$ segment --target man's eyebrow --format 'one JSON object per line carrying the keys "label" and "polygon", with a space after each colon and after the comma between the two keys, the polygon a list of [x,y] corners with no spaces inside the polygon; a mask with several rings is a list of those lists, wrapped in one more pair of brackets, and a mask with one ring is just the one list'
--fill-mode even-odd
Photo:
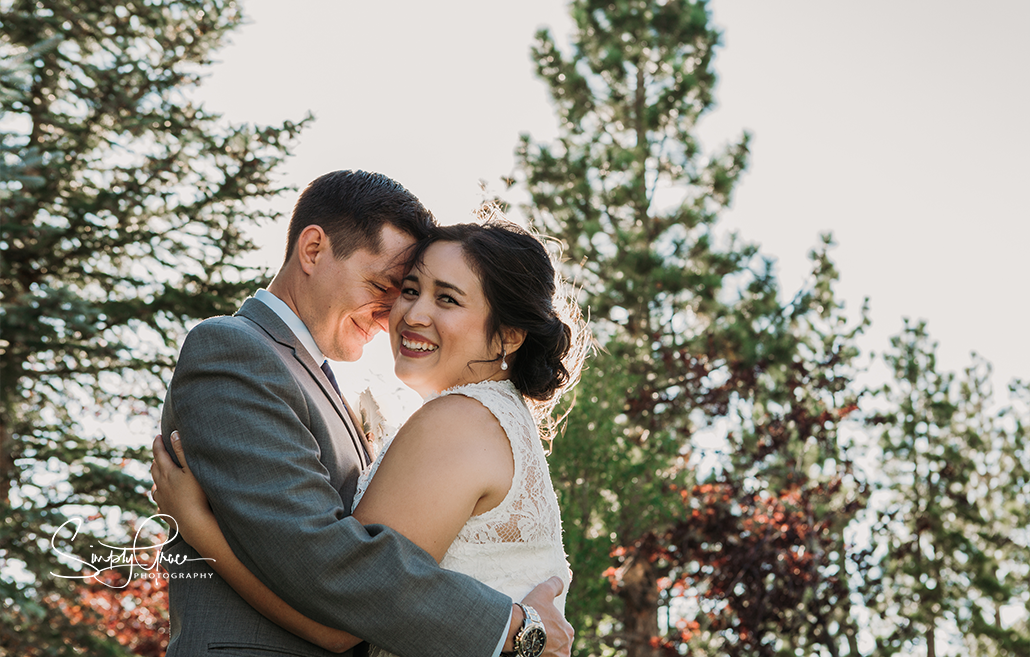
{"label": "man's eyebrow", "polygon": [[399,287],[401,283],[401,279],[397,273],[393,270],[386,270],[379,272],[377,279],[380,283],[385,282],[392,287]]}

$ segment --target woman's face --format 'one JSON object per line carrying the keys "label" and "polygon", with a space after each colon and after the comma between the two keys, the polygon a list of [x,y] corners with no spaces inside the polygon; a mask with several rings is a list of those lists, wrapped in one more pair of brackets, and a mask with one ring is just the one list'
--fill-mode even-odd
{"label": "woman's face", "polygon": [[395,360],[395,373],[402,382],[425,397],[455,386],[489,379],[500,380],[508,377],[508,372],[500,369],[501,342],[497,337],[488,343],[486,335],[489,307],[479,279],[467,264],[460,245],[454,242],[437,242],[428,247],[421,264],[413,269],[402,282],[400,298],[394,304],[389,323],[392,349]]}

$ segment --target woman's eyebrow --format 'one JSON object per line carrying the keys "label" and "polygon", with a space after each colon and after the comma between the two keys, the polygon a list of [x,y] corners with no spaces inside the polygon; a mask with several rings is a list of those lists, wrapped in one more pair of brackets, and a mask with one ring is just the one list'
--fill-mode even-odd
{"label": "woman's eyebrow", "polygon": [[[466,292],[456,285],[442,280],[437,279],[433,281],[435,287],[451,290],[462,296],[468,296]],[[405,276],[404,280],[416,283],[420,283],[418,276],[413,271]]]}
{"label": "woman's eyebrow", "polygon": [[436,287],[448,289],[452,290],[463,296],[468,296],[462,289],[455,285],[447,282],[439,280],[435,280],[434,283]]}

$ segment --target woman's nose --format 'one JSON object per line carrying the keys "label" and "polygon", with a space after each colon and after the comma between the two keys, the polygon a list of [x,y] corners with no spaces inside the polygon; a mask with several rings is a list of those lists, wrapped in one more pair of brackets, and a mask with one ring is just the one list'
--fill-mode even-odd
{"label": "woman's nose", "polygon": [[429,325],[431,318],[427,305],[423,302],[424,297],[418,297],[407,310],[404,315],[405,322],[409,325],[414,326],[420,326]]}

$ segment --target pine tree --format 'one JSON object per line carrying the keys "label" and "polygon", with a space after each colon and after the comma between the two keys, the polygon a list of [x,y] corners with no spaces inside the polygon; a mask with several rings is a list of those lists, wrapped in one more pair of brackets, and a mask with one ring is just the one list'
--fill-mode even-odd
{"label": "pine tree", "polygon": [[[698,119],[712,107],[713,51],[718,41],[704,2],[577,1],[570,5],[576,26],[571,53],[565,55],[545,29],[532,50],[538,74],[548,85],[558,113],[559,138],[549,145],[524,136],[518,149],[519,168],[511,183],[524,182],[532,199],[525,211],[536,229],[562,240],[569,274],[578,284],[602,350],[585,371],[564,435],[556,442],[551,462],[563,510],[566,545],[577,572],[569,608],[581,651],[652,655],[687,644],[739,649],[741,655],[805,624],[814,625],[811,643],[836,644],[823,628],[832,626],[844,634],[855,625],[847,615],[827,608],[847,600],[848,583],[832,575],[849,556],[843,548],[842,530],[861,506],[861,490],[837,441],[836,425],[857,400],[849,388],[854,335],[865,324],[847,328],[831,289],[837,274],[822,250],[812,288],[784,305],[770,264],[750,245],[720,234],[716,223],[747,163],[748,135],[711,157],[700,152],[694,133]],[[751,625],[741,625],[749,605],[774,586],[763,579],[752,588],[687,582],[700,559],[737,543],[736,557],[745,558],[745,513],[760,516],[774,507],[790,512],[786,541],[767,556],[773,562],[824,530],[833,540],[820,538],[818,562],[808,553],[810,580],[798,583],[798,596],[818,595],[825,604],[815,621],[805,618],[790,626],[778,607]],[[701,508],[725,514],[704,537],[689,533]],[[701,445],[700,433],[722,435],[721,454]],[[723,609],[729,599],[738,604],[729,615],[710,614],[709,605]],[[706,627],[683,610],[688,597],[698,609]],[[697,472],[699,462],[716,464],[714,472]]]}
{"label": "pine tree", "polygon": [[[281,127],[235,126],[191,103],[187,96],[213,52],[243,18],[232,0],[98,1],[15,0],[3,3],[0,91],[3,107],[0,194],[3,308],[0,312],[0,502],[3,525],[0,552],[0,644],[11,654],[119,654],[118,644],[95,628],[87,609],[79,623],[60,610],[82,607],[76,580],[55,579],[49,573],[76,569],[54,553],[81,554],[90,543],[132,541],[120,529],[154,512],[146,500],[148,452],[111,444],[92,419],[144,414],[158,406],[180,337],[194,319],[230,312],[264,274],[240,265],[239,257],[254,247],[244,234],[247,226],[270,216],[253,202],[282,192],[271,177],[304,123],[285,122]],[[67,519],[87,519],[73,543],[70,524],[58,532]]]}
{"label": "pine tree", "polygon": [[[990,366],[977,357],[961,378],[938,370],[935,344],[927,334],[925,321],[913,325],[906,322],[903,332],[892,339],[892,349],[884,356],[895,377],[880,391],[888,410],[871,418],[872,425],[881,427],[883,478],[879,485],[885,502],[874,530],[874,540],[882,555],[865,591],[870,608],[887,623],[876,634],[878,654],[907,653],[917,646],[930,657],[940,654],[940,647],[964,643],[968,655],[1025,655],[1030,646],[1025,613],[1015,615],[1022,625],[1005,621],[1001,609],[1024,610],[1030,552],[1027,531],[1027,479],[1026,407],[1014,404],[997,411],[990,391]],[[1017,382],[1012,391],[1027,393]]]}
{"label": "pine tree", "polygon": [[[675,517],[676,508],[667,495],[670,485],[688,486],[690,475],[679,449],[695,423],[689,416],[696,384],[718,366],[707,361],[706,328],[725,320],[728,311],[719,298],[724,279],[751,266],[754,252],[745,248],[717,249],[710,228],[746,163],[747,137],[722,156],[705,163],[691,133],[698,118],[712,105],[712,50],[718,41],[703,3],[577,2],[569,5],[576,25],[572,55],[564,55],[546,30],[539,32],[532,52],[538,74],[549,87],[558,113],[560,135],[555,145],[535,144],[525,135],[517,152],[520,172],[532,197],[528,213],[536,228],[561,240],[571,264],[569,274],[580,286],[603,349],[583,377],[574,414],[552,460],[565,520],[567,545],[579,572],[571,615],[582,644],[591,645],[604,633],[605,614],[612,614],[607,578],[600,576],[610,564],[610,545],[628,545]],[[627,586],[620,593],[623,643],[644,649],[658,633],[657,576],[651,564],[641,561],[625,567]]]}

